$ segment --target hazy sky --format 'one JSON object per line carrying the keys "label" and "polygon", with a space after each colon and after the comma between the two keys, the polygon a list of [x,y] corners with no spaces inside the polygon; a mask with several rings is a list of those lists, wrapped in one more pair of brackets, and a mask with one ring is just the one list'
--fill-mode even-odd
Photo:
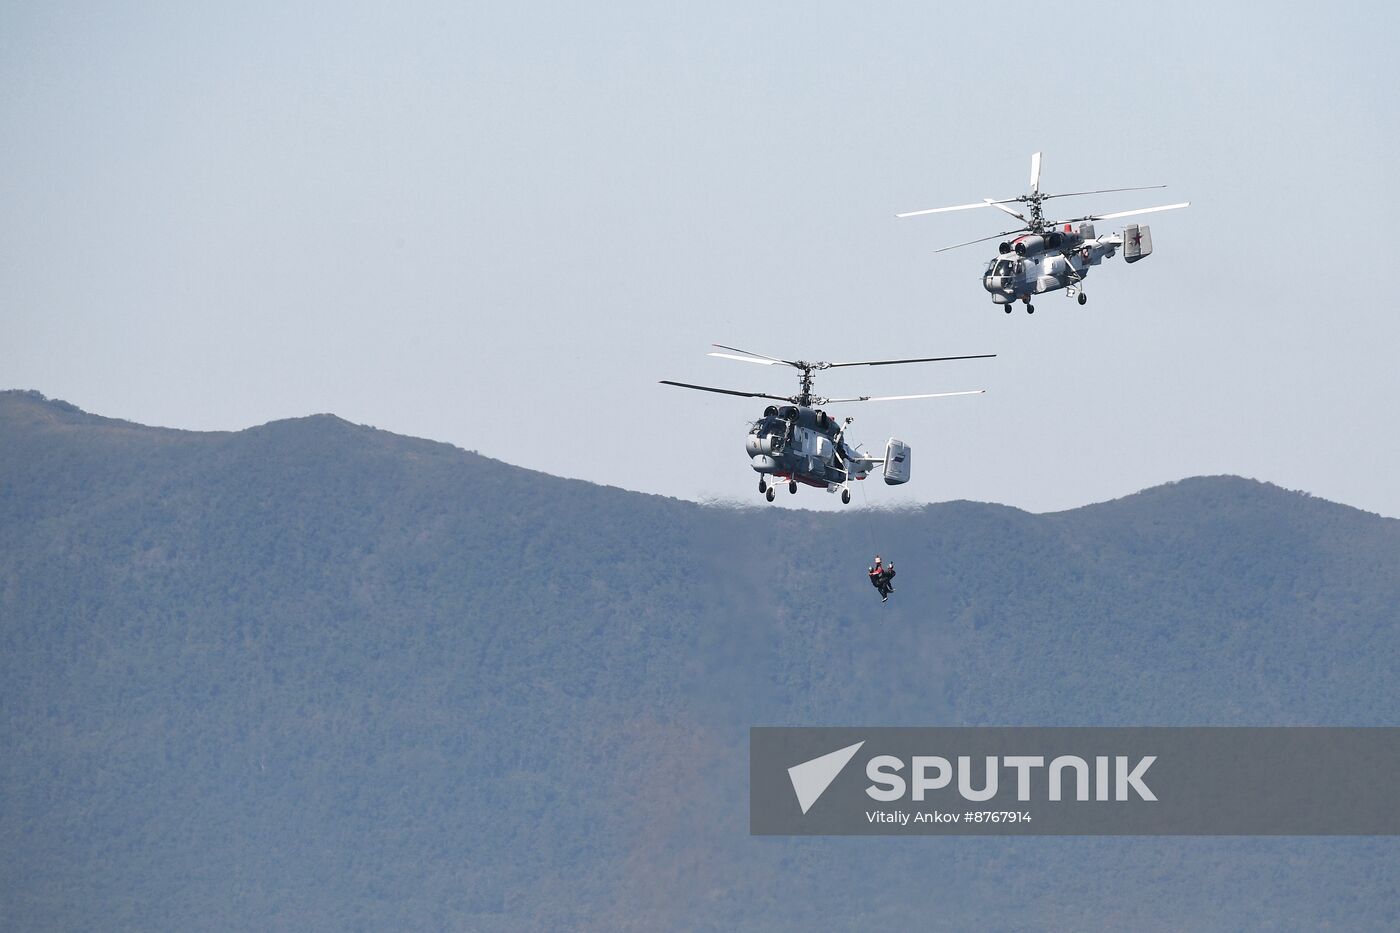
{"label": "hazy sky", "polygon": [[[780,394],[796,390],[796,375],[705,357],[712,341],[783,356],[832,360],[996,352],[998,360],[825,373],[817,388],[830,396],[987,388],[986,396],[851,407],[854,438],[875,449],[893,432],[914,445],[914,482],[896,489],[869,483],[872,505],[973,498],[1044,510],[1065,508],[1195,474],[1235,472],[1400,517],[1400,301],[1393,218],[1400,66],[1384,44],[1400,24],[1393,5],[1114,4],[1069,6],[810,4],[5,4],[0,7],[0,387],[34,388],[100,414],[187,429],[231,429],[317,412],[455,444],[537,470],[687,498],[760,502],[741,440],[761,405],[656,385],[661,377]],[[1035,316],[994,309],[978,278],[994,244],[934,255],[931,249],[1007,229],[991,210],[896,221],[894,212],[1020,194],[1038,149],[1046,191],[1167,183],[1168,190],[1053,202],[1076,214],[1191,200],[1191,209],[1150,217],[1157,252],[1132,268],[1116,257],[1089,277],[1085,309],[1058,293],[1040,297]],[[808,490],[780,504],[832,504],[833,497]]]}

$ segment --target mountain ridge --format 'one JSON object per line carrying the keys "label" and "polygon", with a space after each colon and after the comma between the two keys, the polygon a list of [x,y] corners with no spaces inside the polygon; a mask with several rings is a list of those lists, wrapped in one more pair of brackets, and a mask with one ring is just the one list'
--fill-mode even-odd
{"label": "mountain ridge", "polygon": [[[1205,477],[1058,514],[966,501],[856,514],[716,507],[539,474],[446,445],[314,416],[224,434],[141,428],[9,393],[0,395],[0,885],[0,926],[16,928],[783,930],[939,921],[950,927],[1396,927],[1400,911],[1392,880],[1400,850],[1394,839],[868,839],[753,839],[747,835],[747,735],[753,725],[1390,725],[1400,723],[1392,660],[1400,655],[1400,522],[1249,480]],[[882,606],[864,576],[874,549],[898,561],[897,595]]]}
{"label": "mountain ridge", "polygon": [[[8,418],[11,425],[34,427],[60,423],[60,416],[68,416],[67,427],[97,426],[175,435],[185,438],[225,439],[252,439],[264,435],[277,436],[298,430],[328,428],[379,442],[430,445],[446,455],[452,452],[555,481],[583,484],[598,489],[615,489],[637,495],[713,508],[764,511],[765,506],[739,502],[701,502],[561,476],[515,464],[443,441],[401,434],[371,425],[355,423],[332,413],[318,413],[278,419],[236,430],[206,431],[156,426],[94,414],[63,400],[48,397],[33,389],[0,390],[0,418]],[[1177,487],[1187,487],[1176,491],[1189,492],[1196,483],[1215,482],[1222,490],[1237,482],[1257,491],[1262,489],[1313,500],[1393,522],[1400,520],[1268,481],[1231,474],[1214,474],[1185,477],[1151,486],[1115,498],[1099,500],[1066,509],[1036,512],[994,501],[959,499],[901,507],[877,505],[869,508],[871,512],[906,514],[933,508],[966,504],[1000,507],[1029,515],[1059,516],[1126,503],[1143,496],[1169,495]]]}

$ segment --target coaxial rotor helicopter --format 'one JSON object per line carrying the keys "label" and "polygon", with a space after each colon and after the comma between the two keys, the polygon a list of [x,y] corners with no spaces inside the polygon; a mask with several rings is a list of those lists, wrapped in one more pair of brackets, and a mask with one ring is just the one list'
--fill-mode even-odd
{"label": "coaxial rotor helicopter", "polygon": [[[983,274],[983,285],[996,305],[1004,305],[1008,314],[1014,301],[1024,301],[1027,313],[1034,313],[1033,295],[1064,288],[1068,297],[1076,297],[1081,306],[1088,300],[1081,285],[1089,270],[1122,249],[1127,263],[1132,264],[1152,254],[1151,229],[1146,225],[1126,225],[1121,234],[1096,235],[1094,222],[1189,207],[1190,202],[1102,214],[1092,214],[1061,221],[1046,220],[1043,210],[1043,202],[1056,198],[1162,188],[1166,185],[1105,189],[1049,195],[1040,191],[1041,152],[1031,156],[1030,193],[1010,199],[986,199],[982,202],[896,214],[900,218],[989,207],[1008,213],[1023,223],[1021,228],[935,250],[941,252],[1000,238],[999,255],[988,262]],[[1025,206],[1023,211],[1007,206],[1018,203]]]}
{"label": "coaxial rotor helicopter", "polygon": [[888,440],[883,457],[868,456],[846,438],[846,431],[853,420],[850,416],[840,420],[828,414],[822,406],[860,402],[918,399],[980,394],[985,390],[975,390],[894,396],[818,397],[812,392],[816,371],[855,366],[877,366],[988,358],[996,354],[833,363],[780,359],[715,343],[716,350],[731,352],[710,352],[710,356],[768,366],[783,365],[800,370],[800,392],[788,397],[662,380],[661,384],[746,398],[763,398],[787,404],[769,405],[758,420],[752,423],[744,444],[753,469],[760,474],[759,491],[771,503],[774,499],[774,484],[786,480],[790,494],[796,494],[799,484],[841,493],[843,504],[851,501],[850,483],[864,479],[877,467],[882,465],[885,484],[896,485],[910,481],[911,447],[893,436]]}

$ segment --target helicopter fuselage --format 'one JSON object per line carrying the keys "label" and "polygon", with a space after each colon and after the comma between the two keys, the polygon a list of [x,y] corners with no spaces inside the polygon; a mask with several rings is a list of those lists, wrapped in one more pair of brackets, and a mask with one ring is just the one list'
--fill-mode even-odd
{"label": "helicopter fuselage", "polygon": [[1024,235],[1000,244],[999,255],[988,262],[983,275],[983,288],[991,294],[994,304],[1005,305],[1020,300],[1028,302],[1033,295],[1067,288],[1071,297],[1077,292],[1090,267],[1097,266],[1105,259],[1113,257],[1124,240],[1118,233],[1095,238],[1092,226],[1086,224],[1076,233],[1067,223],[1063,231],[1051,231],[1038,235]]}
{"label": "helicopter fuselage", "polygon": [[819,488],[835,490],[850,480],[863,480],[880,461],[865,457],[848,445],[843,435],[843,424],[820,409],[794,405],[768,406],[761,418],[753,423],[745,441],[745,449],[751,459],[751,466],[757,472]]}

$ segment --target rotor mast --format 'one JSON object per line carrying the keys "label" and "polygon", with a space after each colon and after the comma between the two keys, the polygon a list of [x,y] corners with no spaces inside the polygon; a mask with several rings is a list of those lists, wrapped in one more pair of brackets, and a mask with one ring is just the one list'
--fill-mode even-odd
{"label": "rotor mast", "polygon": [[793,403],[800,406],[809,408],[816,404],[822,404],[824,400],[816,399],[812,393],[814,382],[814,372],[828,368],[831,364],[824,362],[811,363],[798,360],[791,363],[801,371],[800,379],[801,391],[797,396],[790,397]]}
{"label": "rotor mast", "polygon": [[1043,234],[1046,230],[1046,224],[1043,212],[1042,203],[1045,196],[1037,192],[1036,194],[1023,198],[1029,207],[1029,221],[1028,226],[1032,232],[1038,235]]}
{"label": "rotor mast", "polygon": [[1018,199],[1027,204],[1030,210],[1030,219],[1028,225],[1032,233],[1041,234],[1045,231],[1045,224],[1042,207],[1043,200],[1047,197],[1040,190],[1040,180],[1041,152],[1036,152],[1032,156],[1029,196],[1023,196]]}

